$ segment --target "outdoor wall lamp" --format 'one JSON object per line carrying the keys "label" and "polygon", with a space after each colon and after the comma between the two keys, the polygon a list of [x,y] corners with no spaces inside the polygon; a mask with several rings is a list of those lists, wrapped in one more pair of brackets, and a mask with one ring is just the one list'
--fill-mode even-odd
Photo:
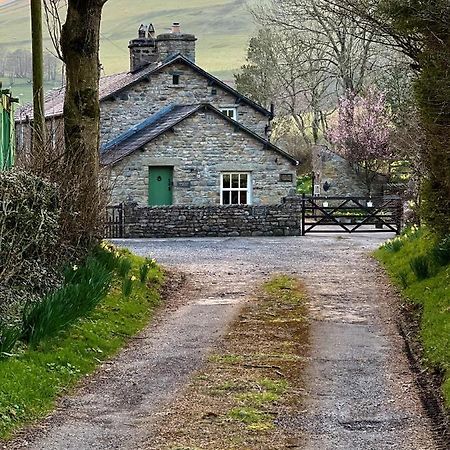
{"label": "outdoor wall lamp", "polygon": [[329,204],[328,201],[324,201],[323,203],[323,207],[326,208],[330,205]]}
{"label": "outdoor wall lamp", "polygon": [[373,207],[373,203],[370,199],[368,202],[367,200],[367,206],[368,208],[372,208]]}

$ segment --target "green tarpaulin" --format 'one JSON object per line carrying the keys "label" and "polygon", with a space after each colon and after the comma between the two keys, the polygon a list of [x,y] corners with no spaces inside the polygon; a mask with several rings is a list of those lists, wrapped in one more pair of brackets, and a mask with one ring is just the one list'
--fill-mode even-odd
{"label": "green tarpaulin", "polygon": [[10,96],[0,92],[0,170],[3,170],[12,167],[14,162],[15,144],[14,119],[13,106]]}

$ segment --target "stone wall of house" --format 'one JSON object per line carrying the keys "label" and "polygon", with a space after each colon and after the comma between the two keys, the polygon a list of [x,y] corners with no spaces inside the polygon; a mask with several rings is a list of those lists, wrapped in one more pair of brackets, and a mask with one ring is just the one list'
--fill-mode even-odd
{"label": "stone wall of house", "polygon": [[134,205],[126,205],[124,210],[125,226],[125,238],[167,238],[180,237],[269,236],[301,236],[301,203],[288,203],[266,206],[209,206],[205,207],[191,206],[145,207],[138,207]]}
{"label": "stone wall of house", "polygon": [[[200,75],[184,64],[179,63],[171,65],[152,75],[148,80],[142,81],[119,94],[112,100],[106,100],[101,103],[101,135],[102,143],[106,143],[170,104],[188,104],[209,103],[219,109],[225,107],[237,107],[238,121],[251,130],[265,138],[265,129],[269,119],[265,115],[244,103],[239,103],[239,100],[218,86],[211,86],[206,78]],[[172,79],[174,73],[180,75],[180,85],[173,85]]]}
{"label": "stone wall of house", "polygon": [[[364,197],[368,195],[368,191],[363,179],[362,175],[357,173],[351,166],[347,160],[329,149],[325,146],[319,145],[313,149],[313,169],[315,176],[315,184],[320,186],[320,195],[327,196],[353,196]],[[383,186],[386,182],[385,178],[381,176],[377,176],[372,188],[372,196],[382,195],[383,190]],[[323,190],[326,182],[330,186],[328,191]]]}
{"label": "stone wall of house", "polygon": [[136,151],[111,167],[112,204],[135,202],[142,206],[148,206],[148,182],[150,166],[173,166],[173,205],[193,205],[202,206],[220,204],[220,172],[246,172],[250,173],[252,187],[251,192],[253,205],[264,205],[281,203],[281,199],[295,190],[296,178],[296,166],[288,159],[272,149],[265,147],[263,143],[238,128],[212,111],[200,111],[182,122],[171,131],[167,132],[148,144],[143,150]]}

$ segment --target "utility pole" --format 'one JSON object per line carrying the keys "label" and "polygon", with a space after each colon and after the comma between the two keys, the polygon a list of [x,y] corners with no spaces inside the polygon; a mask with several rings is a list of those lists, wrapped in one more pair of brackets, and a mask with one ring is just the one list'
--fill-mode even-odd
{"label": "utility pole", "polygon": [[45,145],[45,124],[44,101],[44,88],[43,77],[44,69],[43,54],[42,9],[42,0],[31,0],[31,20],[32,42],[33,83],[33,138],[32,161],[39,160]]}

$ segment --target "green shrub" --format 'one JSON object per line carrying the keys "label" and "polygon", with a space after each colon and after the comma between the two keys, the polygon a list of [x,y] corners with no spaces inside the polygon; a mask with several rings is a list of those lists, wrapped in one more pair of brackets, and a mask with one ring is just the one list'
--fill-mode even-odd
{"label": "green shrub", "polygon": [[430,255],[433,263],[441,267],[450,264],[450,235],[440,241],[432,250]]}
{"label": "green shrub", "polygon": [[83,267],[73,271],[69,278],[69,283],[57,291],[44,297],[41,301],[27,306],[24,311],[23,320],[22,339],[33,347],[43,340],[53,336],[70,325],[93,309],[107,293],[112,279],[112,273],[102,264],[90,256]]}
{"label": "green shrub", "polygon": [[297,180],[297,193],[302,194],[311,195],[312,191],[312,176],[308,174],[307,175],[303,175],[298,177]]}
{"label": "green shrub", "polygon": [[127,298],[132,294],[133,288],[134,281],[132,276],[131,278],[127,278],[123,279],[122,286],[122,294]]}
{"label": "green shrub", "polygon": [[34,175],[18,169],[13,169],[0,172],[0,318],[9,314],[9,310],[20,311],[31,296],[40,296],[51,289],[61,281],[58,277],[60,273],[60,264],[65,248],[60,245],[60,220],[61,214],[58,197],[58,190],[56,186]]}
{"label": "green shrub", "polygon": [[415,257],[410,260],[410,265],[411,269],[415,275],[418,280],[423,280],[429,278],[430,276],[429,264],[428,257],[424,255],[420,255]]}

